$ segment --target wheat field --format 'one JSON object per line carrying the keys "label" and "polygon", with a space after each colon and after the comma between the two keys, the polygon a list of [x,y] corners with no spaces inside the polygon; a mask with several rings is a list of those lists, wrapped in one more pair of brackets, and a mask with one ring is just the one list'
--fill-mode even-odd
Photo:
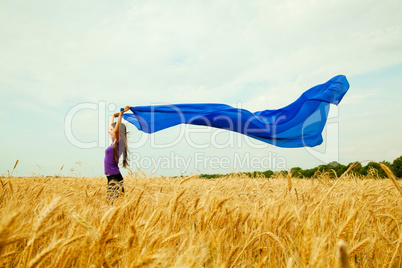
{"label": "wheat field", "polygon": [[332,180],[328,174],[319,174],[313,179],[300,179],[278,173],[274,178],[255,178],[239,175],[208,180],[199,178],[195,175],[186,178],[152,177],[141,176],[125,178],[125,194],[111,205],[106,200],[106,178],[1,178],[0,207],[0,267],[401,267],[402,259],[402,193],[396,180],[348,175]]}

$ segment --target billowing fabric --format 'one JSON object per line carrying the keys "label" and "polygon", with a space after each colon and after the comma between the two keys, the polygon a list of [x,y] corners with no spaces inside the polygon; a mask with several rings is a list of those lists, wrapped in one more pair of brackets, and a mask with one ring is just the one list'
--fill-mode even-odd
{"label": "billowing fabric", "polygon": [[295,101],[289,105],[280,109],[259,111],[253,113],[245,109],[235,108],[226,104],[212,103],[195,103],[130,107],[131,113],[123,113],[123,118],[133,124],[140,130],[146,133],[153,133],[180,124],[189,124],[206,126],[238,132],[258,140],[280,147],[292,148],[297,147],[312,147],[323,143],[322,132],[328,116],[330,102],[337,106],[349,88],[349,84],[345,76],[338,75],[323,84],[315,86],[307,90]]}

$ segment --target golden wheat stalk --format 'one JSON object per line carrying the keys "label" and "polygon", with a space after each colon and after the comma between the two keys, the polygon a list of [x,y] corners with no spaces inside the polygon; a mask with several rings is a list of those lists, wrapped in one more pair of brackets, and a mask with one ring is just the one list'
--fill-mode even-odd
{"label": "golden wheat stalk", "polygon": [[138,238],[136,229],[133,223],[131,226],[130,224],[130,227],[132,234],[129,238],[127,242],[127,244],[128,248],[132,248],[133,247],[133,243],[138,241]]}
{"label": "golden wheat stalk", "polygon": [[311,214],[310,213],[307,220],[305,223],[297,234],[296,237],[291,244],[287,251],[287,253],[290,251],[298,239],[301,233],[305,227],[307,223],[307,222],[315,213],[321,205],[326,198],[332,191],[341,179],[343,179],[349,171],[353,168],[359,163],[357,162],[355,162],[349,167],[333,185],[321,200],[315,208]]}
{"label": "golden wheat stalk", "polygon": [[176,212],[177,206],[179,202],[180,197],[184,194],[187,189],[183,189],[176,197],[174,202],[173,205],[172,209],[172,213]]}
{"label": "golden wheat stalk", "polygon": [[340,268],[346,268],[350,267],[348,259],[347,246],[347,245],[342,239],[338,241],[337,246],[337,262]]}
{"label": "golden wheat stalk", "polygon": [[37,231],[28,242],[27,245],[27,247],[30,247],[35,241],[40,239],[42,237],[46,236],[48,234],[53,232],[56,228],[60,227],[60,223],[56,223],[49,227],[46,227],[42,230]]}
{"label": "golden wheat stalk", "polygon": [[71,215],[73,219],[75,219],[77,222],[79,224],[85,228],[98,235],[99,235],[99,234],[93,226],[92,226],[79,215],[74,213],[71,214]]}
{"label": "golden wheat stalk", "polygon": [[12,228],[16,222],[17,218],[19,214],[15,213],[14,214],[10,216],[5,219],[3,219],[3,221],[0,225],[0,254],[4,246],[10,243],[10,238],[9,238],[12,232]]}
{"label": "golden wheat stalk", "polygon": [[28,268],[36,267],[38,265],[49,255],[52,251],[57,250],[58,245],[59,245],[66,240],[63,238],[55,242],[50,244],[48,247],[43,250],[32,259],[28,264]]}
{"label": "golden wheat stalk", "polygon": [[160,244],[161,248],[164,245],[169,243],[170,242],[171,242],[184,235],[185,234],[182,230],[182,232],[177,233],[163,240]]}
{"label": "golden wheat stalk", "polygon": [[16,160],[15,164],[12,170],[10,177],[11,177],[19,161],[20,160]]}
{"label": "golden wheat stalk", "polygon": [[[402,232],[401,234],[396,247],[388,266],[389,268],[393,267],[394,264],[397,258],[399,257],[399,260],[402,256],[400,255],[401,251],[402,237]],[[401,263],[401,259],[399,264],[400,265]]]}
{"label": "golden wheat stalk", "polygon": [[232,248],[227,257],[227,259],[224,265],[225,268],[226,268],[230,267],[231,263],[231,260],[238,250],[239,248],[239,246],[236,246]]}
{"label": "golden wheat stalk", "polygon": [[198,177],[198,175],[196,174],[189,176],[186,178],[180,181],[179,185],[181,185],[191,179],[194,178]]}
{"label": "golden wheat stalk", "polygon": [[287,175],[288,188],[288,192],[290,193],[292,188],[292,174],[290,170]]}
{"label": "golden wheat stalk", "polygon": [[362,241],[352,249],[350,250],[349,255],[350,256],[352,257],[353,256],[358,254],[365,249],[365,247],[369,244],[371,239],[369,238],[366,239]]}
{"label": "golden wheat stalk", "polygon": [[398,182],[397,181],[396,177],[390,169],[385,165],[381,163],[380,164],[381,168],[385,171],[387,175],[392,181],[399,192],[400,192],[400,193],[402,197],[402,190]]}
{"label": "golden wheat stalk", "polygon": [[[364,267],[399,267],[401,260],[400,196],[388,180],[375,180],[369,176],[343,175],[342,179],[328,180],[328,173],[323,172],[314,180],[292,178],[292,191],[297,188],[298,199],[289,193],[286,175],[282,174],[277,181],[233,175],[219,180],[190,179],[180,185],[181,180],[176,178],[126,178],[125,182],[130,191],[126,191],[126,197],[112,208],[107,204],[104,178],[46,178],[2,179],[0,190],[0,267],[98,267],[126,267],[146,265],[150,267],[196,267],[200,266],[217,267],[302,267],[323,267],[348,266],[342,261],[340,248],[336,244],[338,235],[346,238],[351,249],[347,255],[349,266]],[[303,230],[292,250],[286,252],[305,223]],[[7,224],[14,210],[19,212],[12,225]],[[60,239],[65,239],[54,249],[48,249]],[[55,195],[62,198],[57,204],[53,204]],[[8,187],[11,180],[14,192]],[[120,209],[119,213],[112,217],[116,209]],[[90,199],[85,198],[85,189]],[[183,196],[177,196],[185,189]],[[175,213],[170,215],[175,205]],[[209,218],[208,226],[203,226]],[[102,246],[98,242],[103,239]],[[345,245],[344,252],[348,252]]]}
{"label": "golden wheat stalk", "polygon": [[[119,214],[119,212],[121,208],[119,207],[115,208],[110,209],[107,213],[106,212],[102,221],[102,222],[106,222],[100,233],[100,235],[98,243],[99,244],[101,249],[103,248],[107,237],[111,231],[111,229],[117,218]],[[109,216],[110,214],[110,217],[108,221],[106,221],[106,217]]]}
{"label": "golden wheat stalk", "polygon": [[233,267],[236,263],[239,258],[247,247],[258,238],[262,236],[266,235],[271,238],[278,243],[278,244],[281,248],[284,254],[285,252],[285,250],[283,245],[278,237],[271,232],[267,232],[260,234],[256,236],[251,239],[250,240],[243,248],[236,258],[233,262],[231,266],[229,267]]}
{"label": "golden wheat stalk", "polygon": [[57,197],[45,208],[39,216],[39,217],[35,225],[34,224],[33,232],[36,233],[44,226],[53,215],[54,211],[61,206],[60,199],[61,201],[61,197]]}
{"label": "golden wheat stalk", "polygon": [[355,210],[349,217],[346,221],[342,228],[340,230],[337,237],[338,240],[344,237],[350,230],[352,225],[353,225],[355,217],[358,211],[359,210]]}

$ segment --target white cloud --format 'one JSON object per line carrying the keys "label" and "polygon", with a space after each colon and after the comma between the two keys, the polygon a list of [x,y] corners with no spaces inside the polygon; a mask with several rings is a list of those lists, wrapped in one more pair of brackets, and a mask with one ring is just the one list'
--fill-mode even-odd
{"label": "white cloud", "polygon": [[[325,81],[337,74],[353,75],[371,71],[401,62],[402,24],[397,11],[400,7],[396,1],[381,2],[371,1],[352,2],[348,1],[327,2],[313,1],[273,1],[190,3],[177,1],[167,4],[143,3],[130,7],[124,4],[111,12],[105,7],[85,12],[79,4],[65,5],[66,10],[44,3],[37,5],[35,9],[21,10],[15,6],[5,7],[5,20],[14,22],[0,28],[7,35],[2,46],[2,56],[7,63],[2,69],[8,77],[7,84],[14,84],[14,80],[19,80],[21,92],[32,95],[45,103],[61,103],[67,98],[91,100],[104,99],[126,100],[125,95],[141,102],[149,103],[154,100],[181,101],[209,101],[211,97],[217,101],[224,101],[228,96],[238,94],[246,83],[258,81],[268,81],[275,86],[259,91],[263,93],[274,88],[276,93],[283,97],[299,95],[307,84],[312,85]],[[296,83],[301,86],[288,88],[286,83]]]}

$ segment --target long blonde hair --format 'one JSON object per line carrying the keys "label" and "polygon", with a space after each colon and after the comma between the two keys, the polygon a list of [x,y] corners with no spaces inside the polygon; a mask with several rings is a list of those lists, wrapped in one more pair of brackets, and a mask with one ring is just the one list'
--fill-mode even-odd
{"label": "long blonde hair", "polygon": [[[123,157],[123,166],[125,169],[128,165],[127,156],[128,152],[127,141],[127,132],[125,124],[121,123],[120,122],[119,133],[119,141],[117,144],[116,141],[113,145],[113,155],[116,162],[119,162],[119,152],[122,151]],[[115,128],[116,124],[116,122],[114,122],[110,125]]]}

